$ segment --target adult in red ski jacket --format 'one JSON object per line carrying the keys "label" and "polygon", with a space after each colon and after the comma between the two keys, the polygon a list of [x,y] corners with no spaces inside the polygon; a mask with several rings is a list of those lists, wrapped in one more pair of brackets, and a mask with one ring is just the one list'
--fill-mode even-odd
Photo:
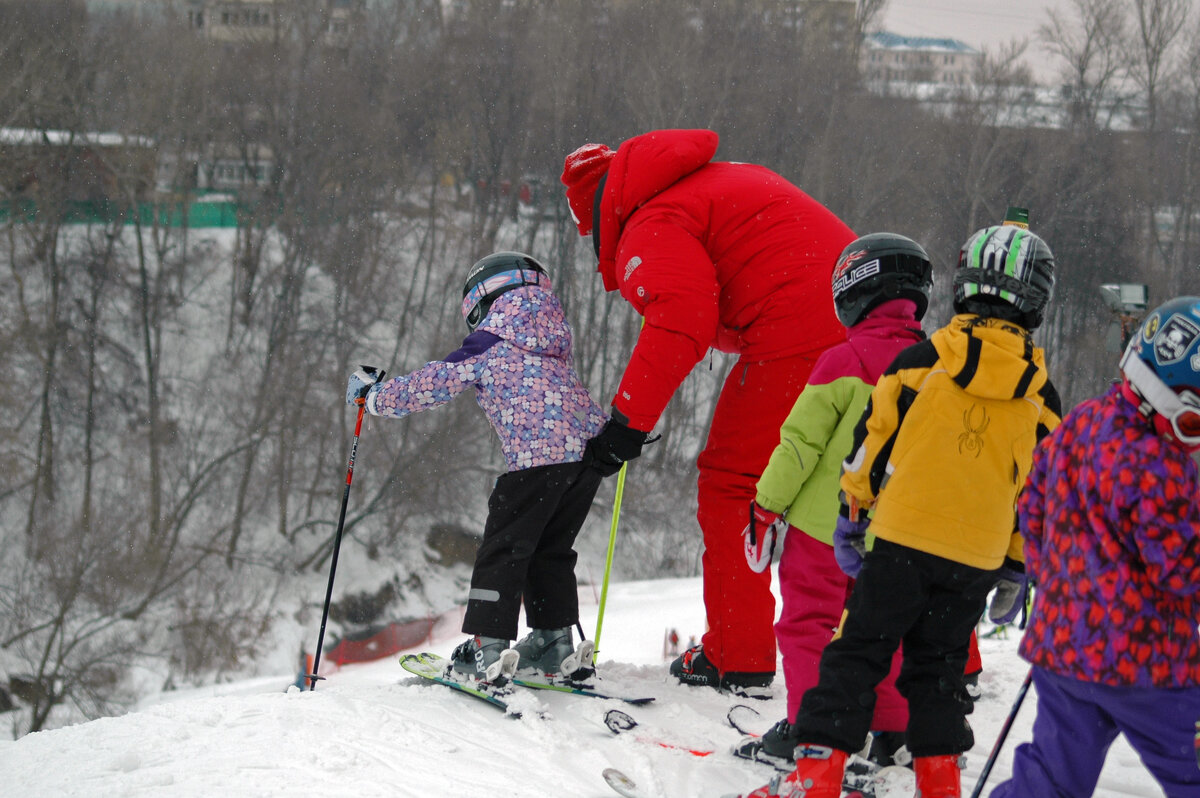
{"label": "adult in red ski jacket", "polygon": [[635,458],[675,391],[710,347],[740,355],[722,388],[705,446],[698,459],[698,520],[704,537],[703,579],[708,628],[700,643],[673,662],[670,671],[683,682],[754,693],[772,682],[776,660],[770,573],[753,574],[742,552],[742,536],[757,481],[779,439],[779,430],[821,352],[845,339],[845,330],[836,318],[829,288],[835,259],[856,234],[829,210],[770,169],[752,164],[712,161],[718,147],[718,134],[707,130],[657,130],[631,138],[614,151],[601,144],[587,144],[566,157],[562,180],[580,235],[591,234],[606,290],[618,290],[645,320],[617,391],[606,428],[589,443],[585,458],[604,473],[615,473],[624,461]]}

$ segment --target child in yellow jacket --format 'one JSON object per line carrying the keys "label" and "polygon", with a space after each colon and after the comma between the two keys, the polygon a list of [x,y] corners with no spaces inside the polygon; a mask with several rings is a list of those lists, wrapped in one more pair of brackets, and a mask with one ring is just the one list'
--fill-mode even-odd
{"label": "child in yellow jacket", "polygon": [[[818,685],[805,693],[794,725],[796,770],[752,793],[750,798],[838,798],[847,756],[860,748],[871,723],[875,686],[886,676],[894,652],[903,642],[903,664],[896,685],[909,704],[908,747],[914,759],[919,794],[925,798],[961,796],[959,756],[975,742],[966,718],[972,707],[962,682],[970,638],[991,590],[1003,576],[1020,573],[1022,552],[1015,524],[1015,501],[1029,471],[1035,444],[1058,424],[1062,407],[1047,374],[1042,350],[1033,344],[1030,331],[1039,326],[1053,289],[1053,256],[1043,239],[1021,227],[1005,225],[978,230],[962,248],[954,281],[955,317],[926,341],[905,349],[882,376],[856,429],[851,453],[842,467],[843,506],[833,541],[841,566],[858,573],[839,635],[822,653]],[[868,523],[877,541],[868,554],[864,545]],[[993,617],[1010,609],[993,606]]]}

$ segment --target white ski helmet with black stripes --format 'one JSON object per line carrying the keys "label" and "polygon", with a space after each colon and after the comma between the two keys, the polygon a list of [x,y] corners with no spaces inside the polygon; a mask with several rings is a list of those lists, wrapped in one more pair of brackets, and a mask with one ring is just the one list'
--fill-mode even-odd
{"label": "white ski helmet with black stripes", "polygon": [[958,313],[976,313],[1003,318],[1033,331],[1042,323],[1046,307],[1052,296],[1055,280],[1053,255],[1047,244],[1033,232],[1016,225],[996,225],[975,232],[962,247],[954,280],[954,310]]}

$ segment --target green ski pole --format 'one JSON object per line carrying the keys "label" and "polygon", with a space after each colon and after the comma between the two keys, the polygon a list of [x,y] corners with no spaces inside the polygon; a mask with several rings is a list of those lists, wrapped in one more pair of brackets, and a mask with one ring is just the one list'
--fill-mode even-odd
{"label": "green ski pole", "polygon": [[597,626],[593,641],[595,648],[593,655],[593,663],[598,662],[599,646],[601,633],[614,552],[628,462],[624,462],[618,475],[608,547],[606,558],[606,566],[604,574],[598,612]]}

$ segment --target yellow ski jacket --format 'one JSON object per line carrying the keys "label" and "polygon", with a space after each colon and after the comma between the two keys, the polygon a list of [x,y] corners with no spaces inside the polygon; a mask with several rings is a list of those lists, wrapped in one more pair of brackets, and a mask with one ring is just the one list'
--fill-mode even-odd
{"label": "yellow ski jacket", "polygon": [[1025,329],[999,319],[961,313],[925,341],[903,351],[880,379],[857,426],[850,455],[844,462],[840,483],[846,503],[853,497],[860,507],[874,509],[869,531],[879,538],[985,570],[1000,568],[1006,556],[1023,561],[1022,542],[1015,523],[1015,502],[1031,468],[1032,453],[1038,441],[1058,425],[1062,413],[1060,400],[1048,377],[1043,353]]}

